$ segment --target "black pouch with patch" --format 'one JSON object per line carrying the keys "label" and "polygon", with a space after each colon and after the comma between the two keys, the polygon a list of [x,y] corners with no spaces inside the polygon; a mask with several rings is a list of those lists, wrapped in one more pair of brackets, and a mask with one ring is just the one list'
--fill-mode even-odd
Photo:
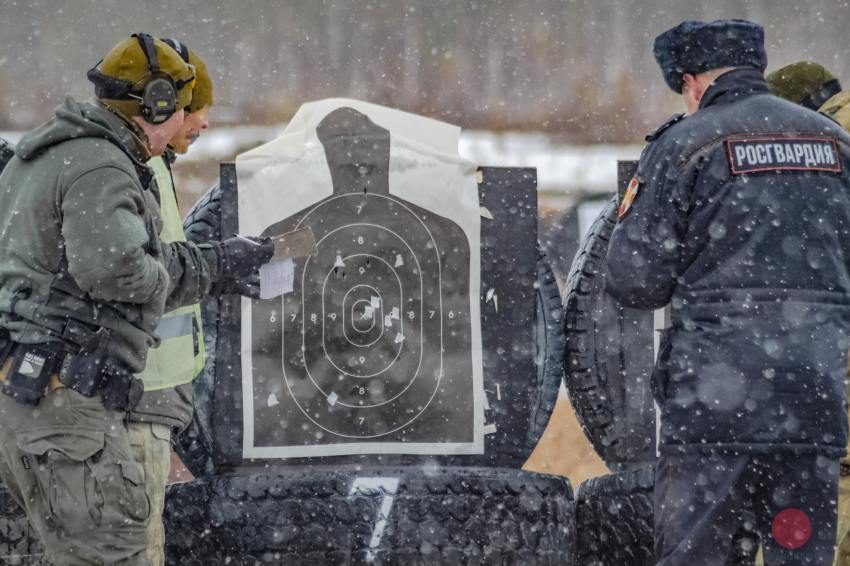
{"label": "black pouch with patch", "polygon": [[64,348],[61,343],[51,344],[16,345],[13,354],[14,360],[2,388],[4,394],[9,395],[22,404],[37,405],[43,396],[52,374],[56,373],[64,353]]}

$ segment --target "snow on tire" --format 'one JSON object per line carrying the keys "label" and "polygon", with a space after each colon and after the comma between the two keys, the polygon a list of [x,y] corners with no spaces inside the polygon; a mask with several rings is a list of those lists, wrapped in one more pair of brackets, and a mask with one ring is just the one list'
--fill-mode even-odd
{"label": "snow on tire", "polygon": [[[585,481],[579,486],[576,496],[576,562],[582,566],[651,566],[655,564],[654,549],[654,494],[655,466],[646,466],[623,472],[597,477]],[[725,566],[754,566],[758,541],[756,535],[742,527],[734,538]],[[751,511],[745,510],[742,525],[753,525],[755,521]]]}
{"label": "snow on tire", "polygon": [[537,372],[537,384],[530,407],[529,425],[526,435],[526,444],[533,449],[544,432],[557,400],[561,383],[564,375],[564,354],[565,340],[562,320],[563,307],[557,281],[551,265],[538,242],[537,279],[535,285],[537,296],[535,323],[535,342],[537,350],[535,361]]}
{"label": "snow on tire", "polygon": [[649,382],[654,360],[652,329],[652,312],[627,309],[605,292],[602,271],[611,233],[616,225],[617,201],[615,196],[603,210],[590,229],[570,271],[564,299],[565,312],[564,317],[566,339],[565,380],[568,393],[577,417],[593,447],[610,469],[617,471],[650,463],[655,459],[655,412]]}
{"label": "snow on tire", "polygon": [[655,562],[654,558],[653,511],[654,467],[646,467],[624,472],[590,479],[581,484],[576,494],[577,562],[583,566],[652,566]]}
{"label": "snow on tire", "polygon": [[415,566],[420,564],[571,565],[574,547],[573,500],[569,482],[564,478],[508,469],[436,467],[298,469],[251,475],[220,476],[172,486],[167,500],[166,517],[168,534],[165,563],[208,566],[265,563],[319,566],[325,564],[367,564]]}

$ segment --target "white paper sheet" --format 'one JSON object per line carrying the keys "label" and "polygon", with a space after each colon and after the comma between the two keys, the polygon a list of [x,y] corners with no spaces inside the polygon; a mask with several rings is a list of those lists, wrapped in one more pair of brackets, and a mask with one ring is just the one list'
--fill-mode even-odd
{"label": "white paper sheet", "polygon": [[294,265],[292,259],[286,259],[281,261],[273,261],[262,266],[259,271],[260,279],[260,299],[271,299],[293,291]]}

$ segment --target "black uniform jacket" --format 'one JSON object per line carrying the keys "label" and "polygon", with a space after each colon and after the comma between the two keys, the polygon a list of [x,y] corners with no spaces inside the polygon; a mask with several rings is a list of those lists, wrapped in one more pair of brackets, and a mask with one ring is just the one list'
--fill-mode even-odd
{"label": "black uniform jacket", "polygon": [[606,291],[628,306],[652,310],[670,303],[672,326],[664,332],[651,385],[662,411],[661,450],[668,452],[703,448],[763,451],[780,447],[819,451],[834,457],[843,454],[847,439],[847,357],[850,328],[850,138],[838,125],[821,115],[772,96],[758,70],[740,69],[724,74],[707,90],[695,115],[670,122],[649,137],[637,171],[634,200],[622,214],[612,236],[606,262]]}

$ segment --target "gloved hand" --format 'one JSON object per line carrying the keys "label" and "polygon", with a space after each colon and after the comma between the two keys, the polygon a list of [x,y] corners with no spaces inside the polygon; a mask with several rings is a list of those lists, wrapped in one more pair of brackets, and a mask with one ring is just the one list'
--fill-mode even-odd
{"label": "gloved hand", "polygon": [[256,273],[260,267],[270,261],[274,252],[274,246],[271,238],[236,237],[232,237],[220,243],[221,273],[222,279],[229,279],[240,280],[248,278]]}
{"label": "gloved hand", "polygon": [[260,283],[259,274],[255,273],[247,278],[239,280],[231,279],[227,279],[223,280],[220,294],[237,294],[247,298],[256,299],[260,299]]}
{"label": "gloved hand", "polygon": [[237,294],[251,298],[259,298],[259,267],[271,260],[274,250],[273,242],[268,238],[250,238],[234,237],[220,243],[221,272],[221,294]]}

